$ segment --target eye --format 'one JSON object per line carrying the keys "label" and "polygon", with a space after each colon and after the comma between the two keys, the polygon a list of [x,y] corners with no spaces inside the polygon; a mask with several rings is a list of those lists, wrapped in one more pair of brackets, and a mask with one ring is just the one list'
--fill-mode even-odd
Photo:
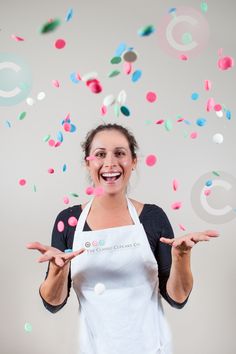
{"label": "eye", "polygon": [[94,155],[98,158],[104,158],[105,156],[105,152],[98,152]]}
{"label": "eye", "polygon": [[119,150],[115,152],[115,155],[119,157],[125,156],[125,152],[121,150]]}

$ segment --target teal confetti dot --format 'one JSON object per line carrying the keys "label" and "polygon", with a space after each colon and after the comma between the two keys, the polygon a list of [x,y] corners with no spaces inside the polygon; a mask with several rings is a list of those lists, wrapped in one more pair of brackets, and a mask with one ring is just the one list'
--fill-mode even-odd
{"label": "teal confetti dot", "polygon": [[206,123],[206,119],[204,118],[200,118],[196,120],[196,124],[199,126],[204,126]]}
{"label": "teal confetti dot", "polygon": [[168,11],[169,15],[170,14],[176,13],[176,8],[170,8]]}
{"label": "teal confetti dot", "polygon": [[148,36],[155,32],[155,29],[153,25],[148,25],[146,26],[145,26],[139,29],[138,31],[138,35],[143,37],[144,36]]}
{"label": "teal confetti dot", "polygon": [[64,253],[70,253],[74,251],[71,249],[66,249],[65,248]]}
{"label": "teal confetti dot", "polygon": [[28,333],[32,331],[32,325],[29,323],[25,323],[24,328],[27,333],[28,331]]}
{"label": "teal confetti dot", "polygon": [[71,9],[73,8],[69,9],[66,15],[65,20],[67,22],[68,22],[72,19],[73,15],[73,9]]}
{"label": "teal confetti dot", "polygon": [[114,107],[114,112],[116,117],[118,118],[119,117],[120,109],[119,105],[115,104]]}
{"label": "teal confetti dot", "polygon": [[66,172],[67,168],[67,165],[65,163],[62,168],[62,171],[65,172]]}
{"label": "teal confetti dot", "polygon": [[77,193],[71,192],[69,194],[74,197],[79,197],[79,195]]}
{"label": "teal confetti dot", "polygon": [[25,117],[26,116],[26,112],[22,112],[18,115],[17,119],[19,120],[23,120]]}
{"label": "teal confetti dot", "polygon": [[182,121],[187,125],[191,125],[191,122],[187,120]]}
{"label": "teal confetti dot", "polygon": [[199,94],[195,92],[194,94],[193,92],[191,96],[192,100],[197,100],[199,98]]}
{"label": "teal confetti dot", "polygon": [[47,142],[49,140],[51,136],[50,135],[46,135],[43,139],[44,142]]}
{"label": "teal confetti dot", "polygon": [[171,120],[166,120],[164,124],[165,128],[167,131],[171,131],[173,127]]}
{"label": "teal confetti dot", "polygon": [[36,192],[37,190],[36,185],[33,185],[33,192]]}
{"label": "teal confetti dot", "polygon": [[55,20],[48,22],[42,26],[42,28],[40,30],[41,33],[43,34],[54,31],[61,23],[62,22],[58,19],[55,19]]}
{"label": "teal confetti dot", "polygon": [[116,56],[111,59],[111,64],[119,64],[121,61],[122,60],[120,56]]}
{"label": "teal confetti dot", "polygon": [[120,72],[119,70],[115,70],[111,71],[108,75],[108,77],[112,78],[113,77],[117,76],[121,73]]}
{"label": "teal confetti dot", "polygon": [[220,176],[220,174],[216,171],[212,171],[212,173],[216,176]]}
{"label": "teal confetti dot", "polygon": [[70,131],[71,133],[75,132],[77,128],[76,127],[74,124],[71,124]]}
{"label": "teal confetti dot", "polygon": [[120,112],[121,111],[123,115],[128,116],[130,116],[130,112],[128,108],[125,106],[121,106],[120,108]]}
{"label": "teal confetti dot", "polygon": [[201,8],[201,10],[204,14],[205,13],[208,11],[208,4],[204,1],[202,1],[200,6]]}
{"label": "teal confetti dot", "polygon": [[210,187],[212,184],[212,180],[208,180],[205,182],[205,186]]}
{"label": "teal confetti dot", "polygon": [[140,70],[136,70],[132,75],[131,80],[133,81],[131,82],[136,82],[140,79],[142,75],[142,71]]}

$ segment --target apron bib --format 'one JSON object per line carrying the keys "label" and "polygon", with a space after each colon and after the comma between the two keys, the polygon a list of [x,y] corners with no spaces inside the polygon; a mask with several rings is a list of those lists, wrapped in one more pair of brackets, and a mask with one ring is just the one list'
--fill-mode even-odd
{"label": "apron bib", "polygon": [[80,306],[80,315],[79,340],[80,354],[172,354],[170,332],[164,316],[158,288],[158,265],[151,249],[144,229],[140,221],[135,208],[127,197],[128,208],[134,224],[130,225],[91,231],[83,231],[84,225],[90,209],[93,199],[84,208],[79,218],[75,232],[73,246],[73,252],[84,247],[86,251],[71,261],[71,275],[73,284]]}

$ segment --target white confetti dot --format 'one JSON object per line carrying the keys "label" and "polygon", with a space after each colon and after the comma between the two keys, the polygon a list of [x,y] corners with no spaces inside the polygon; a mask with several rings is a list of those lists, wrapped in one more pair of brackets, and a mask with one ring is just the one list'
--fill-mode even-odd
{"label": "white confetti dot", "polygon": [[29,97],[26,99],[26,103],[31,106],[35,103],[35,100],[33,98]]}
{"label": "white confetti dot", "polygon": [[45,98],[46,94],[44,92],[40,92],[39,94],[38,92],[37,99],[39,100],[43,100]]}
{"label": "white confetti dot", "polygon": [[222,134],[218,133],[214,135],[213,138],[213,142],[219,144],[221,144],[222,143],[224,139]]}

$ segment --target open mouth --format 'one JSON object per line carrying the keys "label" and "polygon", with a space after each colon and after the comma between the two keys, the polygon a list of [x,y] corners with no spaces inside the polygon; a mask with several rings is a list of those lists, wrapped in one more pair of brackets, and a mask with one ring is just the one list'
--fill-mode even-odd
{"label": "open mouth", "polygon": [[115,172],[113,173],[102,173],[101,176],[106,182],[113,182],[119,179],[121,175],[121,173],[119,172]]}

